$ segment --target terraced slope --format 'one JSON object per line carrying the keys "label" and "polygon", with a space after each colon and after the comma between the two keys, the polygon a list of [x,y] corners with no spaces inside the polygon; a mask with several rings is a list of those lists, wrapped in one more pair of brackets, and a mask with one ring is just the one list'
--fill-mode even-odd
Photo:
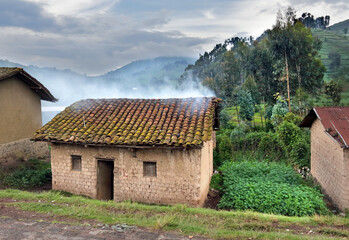
{"label": "terraced slope", "polygon": [[331,52],[339,53],[341,56],[341,67],[349,68],[349,36],[348,34],[346,35],[339,33],[327,30],[316,29],[312,29],[313,34],[318,37],[322,40],[323,44],[322,48],[320,52],[321,59],[324,64],[325,65],[327,70],[326,74],[325,79],[326,80],[332,79],[334,74],[338,71],[338,69],[331,71],[329,67],[331,61],[328,57],[328,54]]}

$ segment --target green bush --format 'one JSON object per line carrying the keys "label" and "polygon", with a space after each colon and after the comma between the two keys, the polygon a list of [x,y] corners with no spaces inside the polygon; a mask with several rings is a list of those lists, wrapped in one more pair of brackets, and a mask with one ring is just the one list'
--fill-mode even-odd
{"label": "green bush", "polygon": [[221,135],[218,137],[217,135],[217,141],[216,146],[217,146],[213,153],[214,161],[214,167],[217,168],[222,165],[225,161],[228,161],[232,159],[232,145],[231,141],[229,137],[225,135]]}
{"label": "green bush", "polygon": [[246,131],[246,127],[245,125],[241,125],[236,127],[231,131],[230,137],[231,141],[231,142],[233,146],[234,150],[237,150],[242,148],[244,143],[244,139],[246,135],[245,129]]}
{"label": "green bush", "polygon": [[272,132],[269,132],[265,134],[261,139],[258,146],[258,151],[264,155],[264,157],[268,158],[269,159],[270,157],[275,160],[279,160],[282,157],[284,157],[285,153],[277,134]]}
{"label": "green bush", "polygon": [[50,163],[45,162],[34,159],[35,160],[29,160],[26,164],[21,166],[18,170],[15,171],[4,179],[4,183],[10,187],[21,188],[29,188],[41,186],[51,181],[52,175],[50,167]]}
{"label": "green bush", "polygon": [[234,162],[225,163],[219,170],[223,173],[219,176],[215,176],[214,185],[223,195],[218,207],[225,209],[251,210],[268,213],[281,214],[291,216],[300,216],[326,213],[327,210],[320,192],[318,189],[303,185],[303,181],[300,175],[296,174],[293,168],[283,163],[262,162],[250,161]]}
{"label": "green bush", "polygon": [[310,148],[310,142],[308,141],[304,138],[298,138],[297,140],[293,142],[289,149],[290,149],[289,155],[293,162],[293,164],[294,164],[300,167],[310,167],[310,159],[311,155]]}
{"label": "green bush", "polygon": [[302,131],[298,126],[291,122],[283,121],[277,128],[277,134],[280,141],[285,152],[292,163],[300,167],[306,166],[310,168],[310,133],[305,130]]}
{"label": "green bush", "polygon": [[290,216],[301,216],[327,213],[326,207],[322,199],[322,195],[316,190],[306,186],[298,185],[294,186],[286,183],[280,183],[269,181],[248,181],[241,179],[236,184],[229,186],[222,198],[218,206],[225,209],[250,210],[267,213],[280,214]]}
{"label": "green bush", "polygon": [[244,149],[249,150],[257,150],[260,142],[261,142],[262,138],[266,136],[268,134],[265,132],[252,132],[247,134],[244,140]]}
{"label": "green bush", "polygon": [[296,115],[290,112],[289,112],[283,117],[283,121],[289,122],[295,124],[295,125],[299,125],[301,123],[302,119],[302,117]]}
{"label": "green bush", "polygon": [[223,187],[226,188],[229,186],[233,185],[242,179],[252,181],[264,181],[266,180],[279,183],[298,184],[302,182],[301,176],[295,173],[294,169],[282,163],[269,162],[263,161],[264,162],[250,161],[244,161],[242,162],[229,162],[223,165],[220,169],[222,173],[224,182]]}
{"label": "green bush", "polygon": [[299,127],[292,123],[290,122],[284,121],[277,127],[276,131],[281,142],[285,147],[287,147],[292,144],[291,143],[295,141],[296,139],[301,133],[300,133],[301,131]]}

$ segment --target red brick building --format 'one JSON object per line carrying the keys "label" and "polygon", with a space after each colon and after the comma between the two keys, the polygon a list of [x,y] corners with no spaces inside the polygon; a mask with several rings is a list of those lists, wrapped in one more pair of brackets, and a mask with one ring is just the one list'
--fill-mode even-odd
{"label": "red brick building", "polygon": [[328,195],[335,204],[343,211],[349,208],[349,123],[349,107],[318,107],[311,110],[309,114],[304,118],[299,127],[310,127],[311,131],[311,174],[320,184],[326,195]]}

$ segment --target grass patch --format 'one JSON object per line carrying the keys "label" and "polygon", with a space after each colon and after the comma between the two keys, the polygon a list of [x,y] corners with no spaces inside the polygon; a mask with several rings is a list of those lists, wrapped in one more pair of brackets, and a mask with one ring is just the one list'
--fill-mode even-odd
{"label": "grass patch", "polygon": [[[339,231],[337,237],[342,233],[344,237],[349,227],[349,219],[335,216],[290,217],[246,211],[218,211],[210,209],[194,208],[187,207],[183,205],[165,206],[148,205],[130,202],[124,202],[118,203],[111,201],[101,201],[75,195],[68,197],[60,192],[54,191],[39,193],[32,193],[23,191],[7,189],[0,192],[0,198],[7,198],[18,200],[9,204],[24,210],[63,216],[80,220],[87,219],[93,219],[101,222],[105,224],[115,224],[122,223],[155,229],[174,230],[187,235],[202,235],[207,237],[219,239],[224,238],[228,239],[237,238],[278,239],[305,239],[300,233],[286,232],[285,229],[290,229],[300,226],[306,228],[315,226]],[[323,232],[314,235],[310,235],[305,238],[310,239],[325,239],[329,236],[333,236],[333,233]],[[343,227],[343,231],[334,227]]]}

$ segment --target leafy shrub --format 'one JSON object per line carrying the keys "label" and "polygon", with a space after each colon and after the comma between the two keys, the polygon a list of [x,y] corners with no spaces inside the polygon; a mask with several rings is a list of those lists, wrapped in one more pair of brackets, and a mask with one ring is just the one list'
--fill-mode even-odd
{"label": "leafy shrub", "polygon": [[286,147],[287,147],[293,142],[294,142],[298,135],[300,135],[300,128],[294,124],[290,122],[284,121],[278,126],[276,131],[281,142]]}
{"label": "leafy shrub", "polygon": [[223,108],[220,112],[219,114],[220,126],[223,129],[231,128],[232,127],[231,118],[231,117],[228,111],[228,108]]}
{"label": "leafy shrub", "polygon": [[9,187],[22,188],[29,188],[34,187],[41,186],[51,181],[52,175],[50,167],[50,163],[45,162],[34,159],[33,160],[29,160],[26,164],[22,166],[4,179],[4,181]]}
{"label": "leafy shrub", "polygon": [[272,105],[268,105],[265,109],[265,111],[264,118],[270,120],[272,115],[273,106]]}
{"label": "leafy shrub", "polygon": [[225,188],[238,182],[240,179],[257,181],[263,181],[267,179],[272,182],[294,184],[300,184],[302,181],[301,177],[295,173],[294,169],[282,163],[268,162],[246,161],[241,162],[229,162],[222,166],[220,169],[223,175],[224,182],[223,187]]}
{"label": "leafy shrub", "polygon": [[299,127],[292,123],[287,121],[283,121],[277,128],[277,134],[284,149],[287,154],[287,157],[291,160],[293,164],[303,167],[305,166],[310,167],[310,135],[307,131],[302,131]]}
{"label": "leafy shrub", "polygon": [[282,120],[283,117],[288,113],[288,109],[287,104],[285,101],[280,101],[278,100],[276,104],[273,106],[271,119],[274,125],[278,125]]}
{"label": "leafy shrub", "polygon": [[262,153],[266,157],[272,157],[276,160],[283,156],[284,156],[285,153],[277,134],[272,132],[269,132],[265,134],[261,139],[258,146],[258,151]]}
{"label": "leafy shrub", "polygon": [[295,125],[299,125],[301,123],[302,119],[302,117],[296,115],[290,112],[289,112],[283,117],[283,121],[289,122],[295,124]]}
{"label": "leafy shrub", "polygon": [[244,148],[246,149],[253,150],[257,150],[260,142],[265,135],[267,135],[267,133],[265,132],[251,132],[246,135],[244,143]]}
{"label": "leafy shrub", "polygon": [[280,214],[290,216],[301,216],[319,214],[323,214],[327,212],[326,207],[322,199],[322,195],[316,190],[306,186],[298,185],[296,186],[285,183],[280,183],[269,181],[248,181],[241,179],[236,184],[232,185],[227,189],[218,206],[225,209],[250,210],[267,213]]}
{"label": "leafy shrub", "polygon": [[221,136],[217,137],[217,146],[215,150],[214,151],[214,167],[216,168],[220,166],[226,161],[231,160],[232,156],[232,145],[231,141],[229,137],[225,135],[219,135]]}
{"label": "leafy shrub", "polygon": [[[327,210],[319,190],[308,186],[304,186],[300,175],[296,174],[293,168],[281,163],[246,161],[244,162],[230,162],[223,165],[220,169],[222,173],[220,177],[215,177],[215,187],[222,191],[223,195],[218,206],[219,208],[245,210],[249,209],[261,212],[287,215],[290,216],[297,216],[312,215],[318,213],[322,214],[327,212]],[[220,183],[222,185],[217,187]]]}
{"label": "leafy shrub", "polygon": [[230,136],[231,142],[235,150],[240,149],[241,149],[243,145],[243,141],[246,135],[245,129],[246,131],[246,126],[244,125],[239,125],[241,126],[237,126],[233,131],[232,130]]}
{"label": "leafy shrub", "polygon": [[292,143],[289,154],[294,164],[298,165],[300,167],[310,167],[310,142],[305,139],[306,138],[298,138]]}

